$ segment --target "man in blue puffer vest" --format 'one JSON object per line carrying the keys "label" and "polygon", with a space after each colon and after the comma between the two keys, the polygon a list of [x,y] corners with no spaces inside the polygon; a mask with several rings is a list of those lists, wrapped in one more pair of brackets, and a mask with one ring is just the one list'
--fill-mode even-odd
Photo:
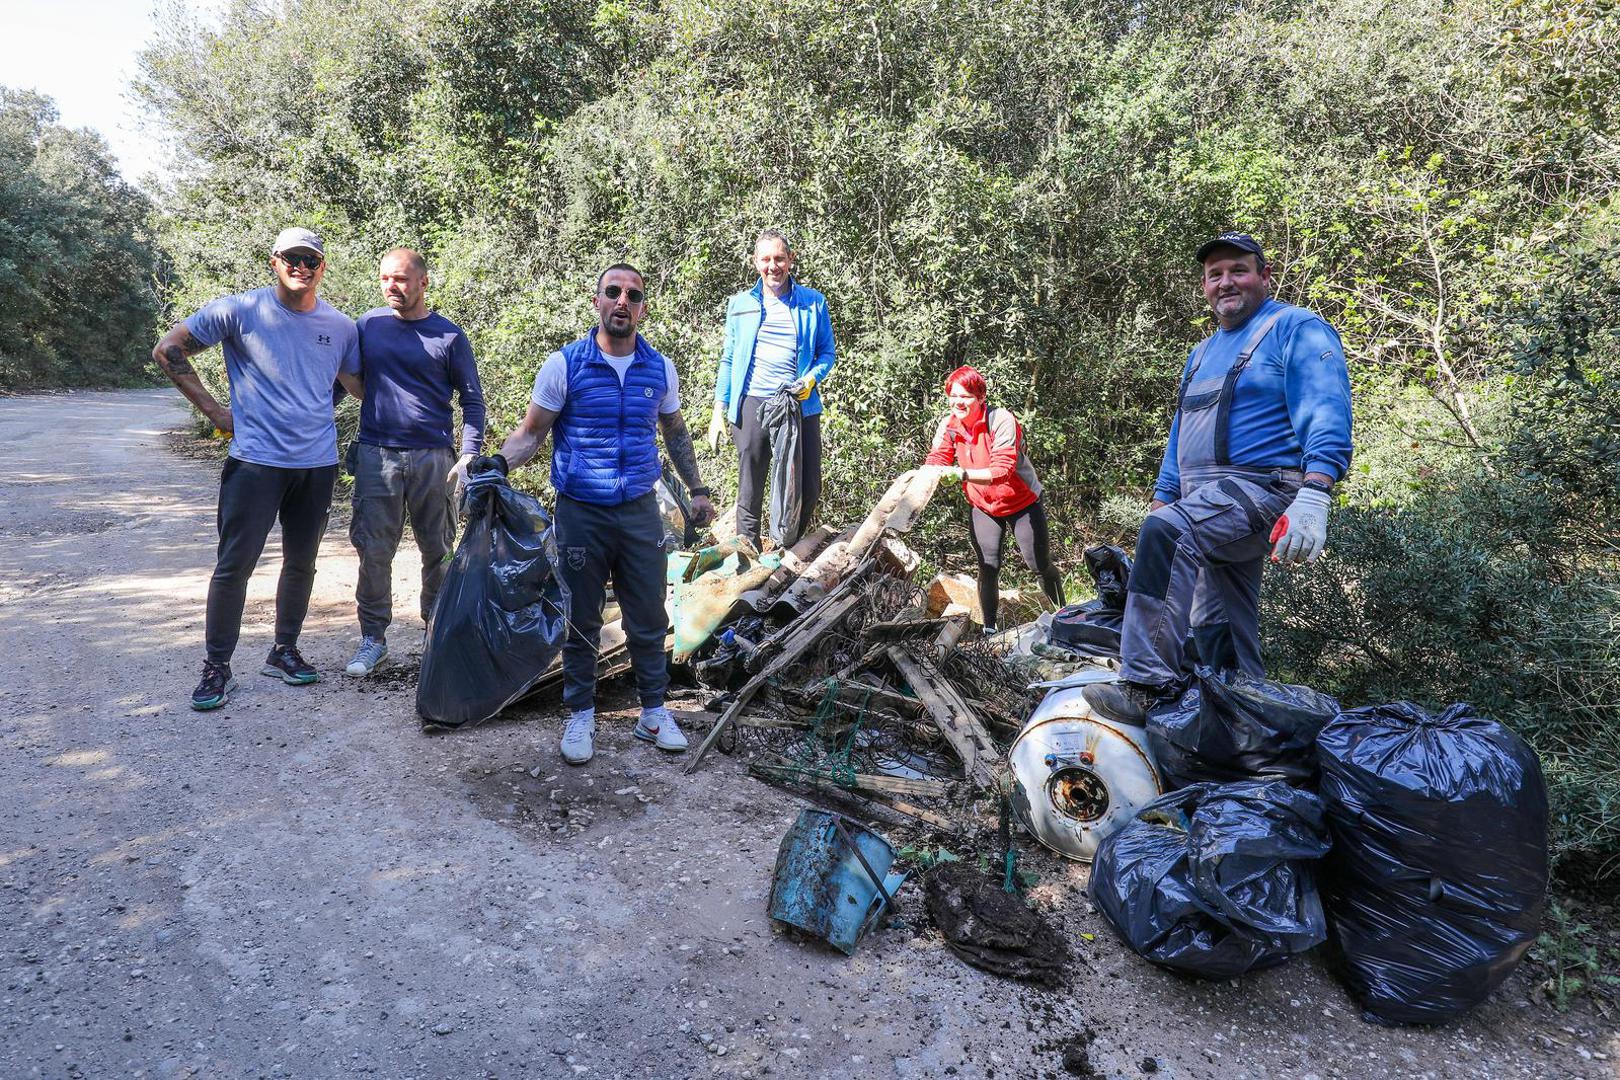
{"label": "man in blue puffer vest", "polygon": [[762,507],[772,468],[770,437],[761,419],[762,406],[781,390],[787,390],[800,400],[801,424],[797,463],[799,516],[796,522],[775,521],[778,508],[773,505],[773,535],[795,538],[807,532],[822,488],[821,398],[818,386],[827,379],[835,363],[835,342],[824,295],[797,282],[792,275],[795,256],[781,230],[765,228],[756,239],[752,260],[760,278],[752,288],[735,294],[728,300],[725,333],[708,436],[710,450],[718,451],[719,438],[728,421],[739,456],[736,532],[760,547]]}
{"label": "man in blue puffer vest", "polygon": [[693,442],[680,411],[676,368],[635,331],[646,309],[645,280],[636,268],[621,262],[600,274],[593,299],[599,321],[594,330],[550,355],[541,366],[524,420],[506,439],[499,454],[475,461],[472,472],[492,468],[504,473],[533,459],[549,433],[553,438],[551,482],[557,493],[555,521],[561,577],[571,594],[570,631],[563,649],[564,703],[570,713],[559,748],[568,764],[583,765],[594,753],[594,691],[606,586],[611,575],[642,707],[633,735],[666,751],[682,752],[688,743],[663,702],[668,680],[664,650],[666,569],[665,530],[653,489],[661,474],[656,437],[661,429],[671,462],[692,495],[693,525],[701,527],[715,516],[708,489],[702,485]]}

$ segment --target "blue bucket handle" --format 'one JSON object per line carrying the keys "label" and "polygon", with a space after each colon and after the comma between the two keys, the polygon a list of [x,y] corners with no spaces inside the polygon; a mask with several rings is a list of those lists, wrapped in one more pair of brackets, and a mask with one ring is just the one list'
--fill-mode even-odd
{"label": "blue bucket handle", "polygon": [[854,939],[859,940],[879,920],[905,878],[904,874],[892,875],[887,879],[880,877],[871,866],[854,837],[847,829],[842,816],[832,814],[832,820],[839,837],[853,850],[860,865],[874,885],[875,893],[867,914]]}

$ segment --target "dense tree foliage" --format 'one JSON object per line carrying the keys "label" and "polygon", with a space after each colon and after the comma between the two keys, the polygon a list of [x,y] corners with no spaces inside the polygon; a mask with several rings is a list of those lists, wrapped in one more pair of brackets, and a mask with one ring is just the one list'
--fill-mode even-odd
{"label": "dense tree foliage", "polygon": [[[626,256],[647,270],[654,307],[646,333],[677,361],[699,414],[713,384],[725,294],[751,282],[745,254],[756,229],[773,224],[795,237],[802,277],[829,296],[841,352],[828,392],[828,516],[849,518],[897,471],[920,460],[948,370],[971,361],[1024,420],[1070,565],[1086,537],[1128,534],[1140,517],[1185,351],[1210,328],[1190,255],[1199,239],[1231,225],[1257,233],[1276,253],[1278,295],[1318,309],[1343,331],[1357,395],[1358,459],[1335,516],[1328,562],[1278,581],[1266,614],[1279,672],[1358,698],[1475,699],[1535,738],[1561,791],[1560,850],[1620,853],[1616,652],[1616,295],[1611,249],[1618,234],[1620,25],[1612,0],[1339,0],[1261,5],[1110,0],[733,0],[428,0],[406,8],[373,0],[237,3],[216,26],[172,8],[145,59],[141,93],[181,134],[185,151],[161,231],[178,273],[169,300],[178,310],[261,280],[267,238],[290,221],[322,228],[332,242],[328,296],[351,311],[370,305],[375,255],[398,242],[429,252],[439,306],[473,331],[499,432],[516,420],[541,357],[584,328],[594,270]],[[954,511],[942,510],[932,533],[955,543]]]}
{"label": "dense tree foliage", "polygon": [[0,87],[0,309],[5,333],[0,334],[0,390],[127,383],[141,379],[146,342],[158,310],[155,251],[147,222],[151,207],[143,195],[121,179],[106,144],[95,132],[60,127],[54,103],[41,95]]}

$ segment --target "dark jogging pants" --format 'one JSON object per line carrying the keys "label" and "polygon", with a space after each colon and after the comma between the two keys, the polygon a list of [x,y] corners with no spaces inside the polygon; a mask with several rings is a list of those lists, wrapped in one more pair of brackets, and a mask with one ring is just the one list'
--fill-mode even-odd
{"label": "dark jogging pants", "polygon": [[665,603],[668,557],[664,546],[665,530],[654,491],[616,506],[595,505],[558,495],[554,517],[561,578],[570,591],[569,631],[562,652],[565,706],[573,712],[593,707],[606,588],[611,577],[641,704],[645,707],[662,706],[669,677],[664,645],[668,621]]}
{"label": "dark jogging pants", "polygon": [[217,516],[219,538],[216,565],[209,587],[206,620],[206,648],[209,661],[228,664],[238,643],[248,581],[256,567],[270,531],[279,518],[282,528],[282,567],[277,590],[275,644],[296,645],[308,608],[320,543],[326,527],[337,470],[336,465],[296,470],[250,463],[228,458],[222,471]]}

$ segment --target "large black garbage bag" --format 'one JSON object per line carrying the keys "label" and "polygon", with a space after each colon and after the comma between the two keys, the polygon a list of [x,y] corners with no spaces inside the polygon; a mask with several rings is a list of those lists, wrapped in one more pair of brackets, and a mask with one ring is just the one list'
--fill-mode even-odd
{"label": "large black garbage bag", "polygon": [[469,480],[464,498],[466,524],[431,616],[417,690],[417,710],[425,722],[444,727],[461,727],[487,720],[527,692],[558,656],[566,635],[568,592],[556,574],[555,543],[549,516],[536,498],[512,489],[500,474],[486,471]]}
{"label": "large black garbage bag", "polygon": [[1226,978],[1275,965],[1324,941],[1328,929],[1314,879],[1314,865],[1330,848],[1323,808],[1316,796],[1275,779],[1228,784],[1199,784],[1159,797],[1101,843],[1092,867],[1088,893],[1104,916],[1131,949],[1156,964],[1205,978]]}
{"label": "large black garbage bag", "polygon": [[1386,1023],[1435,1023],[1451,1018],[1485,999],[1512,971],[1539,933],[1547,885],[1547,795],[1535,752],[1510,730],[1458,703],[1436,716],[1408,702],[1346,711],[1327,726],[1318,737],[1322,795],[1336,845],[1325,869],[1327,908],[1350,988],[1370,1019]]}
{"label": "large black garbage bag", "polygon": [[1084,559],[1096,585],[1098,596],[1094,600],[1064,607],[1055,613],[1048,635],[1049,643],[1065,648],[1078,655],[1089,657],[1119,658],[1126,596],[1126,587],[1132,564],[1123,549],[1112,545],[1096,545],[1086,549]]}
{"label": "large black garbage bag", "polygon": [[1237,672],[1198,667],[1193,681],[1174,706],[1151,712],[1146,730],[1161,775],[1168,786],[1177,787],[1204,781],[1222,782],[1273,777],[1308,786],[1314,785],[1317,771],[1315,743],[1319,730],[1341,711],[1337,700],[1307,687],[1278,683]]}

